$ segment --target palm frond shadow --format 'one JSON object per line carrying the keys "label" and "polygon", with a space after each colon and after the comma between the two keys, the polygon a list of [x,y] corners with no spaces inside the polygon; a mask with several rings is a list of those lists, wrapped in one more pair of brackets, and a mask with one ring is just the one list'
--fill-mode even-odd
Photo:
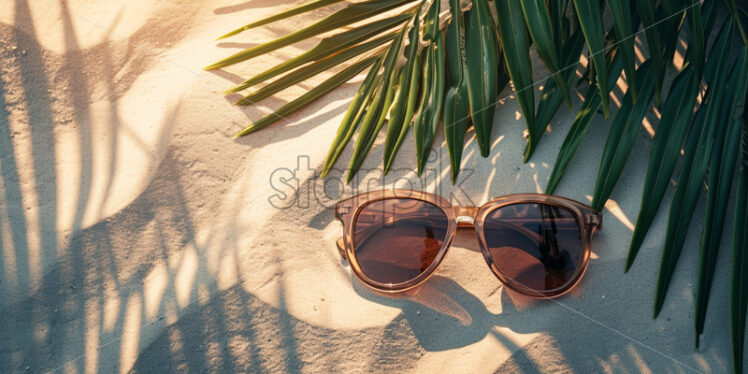
{"label": "palm frond shadow", "polygon": [[[126,302],[142,293],[142,275],[151,262],[130,262],[129,248],[120,241],[125,236],[147,231],[148,218],[124,232],[110,221],[86,227],[84,216],[93,212],[92,204],[103,206],[110,194],[118,162],[118,135],[122,125],[117,100],[146,69],[153,56],[134,51],[131,45],[106,41],[83,50],[77,41],[71,12],[64,1],[59,2],[66,53],[59,56],[42,48],[32,31],[34,23],[27,1],[17,0],[15,6],[15,26],[0,25],[3,41],[17,47],[0,50],[0,59],[7,68],[0,77],[0,152],[1,162],[0,231],[0,250],[4,255],[0,260],[0,314],[8,326],[0,334],[0,372],[53,371],[64,367],[83,372],[92,367],[107,371],[128,365],[115,336],[126,335],[132,307]],[[78,173],[61,173],[59,169],[59,136],[69,136],[76,140],[77,147],[64,149],[79,156]],[[109,116],[93,118],[93,86],[103,89],[104,97],[100,104],[109,107]],[[124,209],[130,223],[139,221],[133,217],[147,217],[157,204],[149,203]],[[108,134],[108,145],[94,155],[94,126]],[[158,28],[144,26],[133,35],[133,42],[148,42]],[[60,186],[76,182],[78,186],[73,197],[60,195]],[[104,161],[105,171],[94,171],[94,157]],[[22,146],[19,140],[24,133],[24,125],[32,148]],[[94,173],[98,181],[96,188],[103,201],[93,201]],[[170,132],[167,122],[156,144],[161,144]],[[168,214],[186,211],[177,207],[166,207]],[[59,209],[63,197],[70,201],[65,210]],[[101,74],[90,74],[90,66],[101,68]],[[60,231],[66,224],[63,217],[71,218],[68,230]],[[168,225],[179,228],[182,217]],[[123,303],[112,309],[112,300],[118,300]],[[151,238],[167,238],[167,234],[157,234]],[[116,25],[120,17],[116,17],[109,30]],[[173,117],[167,115],[165,120],[170,123]],[[155,163],[160,155],[152,154]],[[31,190],[23,185],[37,186]]]}

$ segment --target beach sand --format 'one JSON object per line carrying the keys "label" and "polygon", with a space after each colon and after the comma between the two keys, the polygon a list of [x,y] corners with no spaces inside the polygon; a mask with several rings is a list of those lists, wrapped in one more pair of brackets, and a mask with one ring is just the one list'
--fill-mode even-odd
{"label": "beach sand", "polygon": [[[505,290],[485,265],[473,231],[459,232],[441,267],[416,296],[389,298],[370,293],[341,262],[335,243],[343,232],[331,209],[341,195],[393,186],[429,190],[462,205],[481,204],[498,195],[544,191],[554,160],[575,114],[562,106],[530,162],[523,164],[524,122],[509,86],[495,112],[494,141],[490,157],[482,159],[470,131],[458,184],[452,185],[443,135],[439,134],[424,176],[416,177],[413,132],[407,137],[390,174],[381,177],[383,138],[379,137],[356,180],[343,190],[344,171],[353,151],[349,145],[328,180],[317,179],[331,140],[362,77],[356,78],[299,112],[258,133],[234,141],[231,135],[322,81],[322,75],[249,108],[236,108],[222,92],[233,84],[312,47],[319,39],[302,42],[222,71],[206,72],[201,68],[236,51],[286,34],[330,12],[322,9],[310,16],[281,21],[216,43],[216,36],[301,2],[262,0],[157,1],[7,0],[0,5],[0,372],[293,372],[650,373],[726,372],[731,370],[728,312],[730,240],[725,240],[719,257],[701,349],[694,349],[694,302],[703,201],[699,205],[660,317],[652,320],[653,301],[672,187],[632,269],[624,275],[624,264],[639,206],[652,135],[642,130],[627,167],[604,211],[604,230],[594,237],[592,258],[583,282],[574,292],[555,301],[530,301]],[[557,194],[589,203],[609,122],[597,115]],[[535,79],[548,74],[535,57]],[[731,213],[723,237],[731,238]],[[657,113],[651,111],[645,124],[656,123]]]}

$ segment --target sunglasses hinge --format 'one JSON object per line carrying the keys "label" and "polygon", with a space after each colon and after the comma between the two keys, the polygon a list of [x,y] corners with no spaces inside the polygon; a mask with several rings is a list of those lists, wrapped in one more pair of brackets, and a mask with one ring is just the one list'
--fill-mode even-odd
{"label": "sunglasses hinge", "polygon": [[586,217],[587,224],[591,227],[600,228],[601,224],[601,218],[599,214],[591,214]]}
{"label": "sunglasses hinge", "polygon": [[351,208],[349,207],[351,206],[342,205],[340,205],[336,207],[336,215],[339,216],[341,215],[350,213]]}

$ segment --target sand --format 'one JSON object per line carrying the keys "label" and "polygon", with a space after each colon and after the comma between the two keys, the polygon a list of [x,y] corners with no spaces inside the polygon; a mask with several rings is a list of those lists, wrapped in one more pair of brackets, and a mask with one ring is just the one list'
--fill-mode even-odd
{"label": "sand", "polygon": [[[361,77],[268,129],[238,140],[230,139],[235,132],[322,81],[317,77],[250,108],[238,109],[221,92],[242,79],[315,45],[314,40],[295,45],[220,72],[204,72],[200,68],[239,49],[291,32],[310,19],[282,21],[218,43],[214,38],[230,29],[290,7],[297,1],[159,1],[10,0],[0,3],[0,339],[0,372],[487,372],[532,373],[649,372],[658,373],[723,372],[731,370],[728,332],[729,240],[719,256],[702,349],[693,349],[693,301],[701,220],[695,219],[661,315],[656,321],[650,317],[667,216],[658,216],[631,272],[622,273],[641,194],[651,136],[643,130],[627,168],[605,209],[605,229],[595,237],[590,268],[577,291],[556,301],[529,301],[507,292],[486,267],[473,232],[460,232],[441,267],[416,296],[389,299],[367,291],[341,262],[334,243],[343,232],[331,209],[341,196],[341,177],[352,150],[347,148],[330,179],[316,179],[331,140]],[[522,161],[524,121],[509,87],[495,113],[494,142],[490,158],[481,158],[471,132],[457,186],[449,182],[448,158],[441,134],[423,177],[417,178],[412,134],[406,139],[391,174],[381,177],[382,139],[378,140],[358,177],[342,195],[394,185],[428,190],[462,204],[480,204],[497,195],[542,191],[574,113],[562,108],[529,164]],[[589,202],[609,121],[598,115],[557,194]],[[546,74],[536,57],[536,77]]]}

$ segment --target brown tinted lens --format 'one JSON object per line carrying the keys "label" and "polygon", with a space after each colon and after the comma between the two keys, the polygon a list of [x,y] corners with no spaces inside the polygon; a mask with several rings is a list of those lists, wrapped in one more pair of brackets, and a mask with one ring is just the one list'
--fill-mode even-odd
{"label": "brown tinted lens", "polygon": [[414,279],[431,265],[439,252],[447,233],[448,219],[445,213],[438,207],[425,201],[410,199],[393,199],[375,201],[361,208],[355,220],[353,238],[356,259],[362,271],[372,280],[382,283],[402,283]]}
{"label": "brown tinted lens", "polygon": [[484,232],[488,249],[497,271],[522,292],[540,291],[544,292],[556,289],[565,285],[572,279],[583,259],[583,252],[580,228],[574,215],[567,209],[551,205],[536,203],[521,203],[507,206],[492,211],[484,221]]}

